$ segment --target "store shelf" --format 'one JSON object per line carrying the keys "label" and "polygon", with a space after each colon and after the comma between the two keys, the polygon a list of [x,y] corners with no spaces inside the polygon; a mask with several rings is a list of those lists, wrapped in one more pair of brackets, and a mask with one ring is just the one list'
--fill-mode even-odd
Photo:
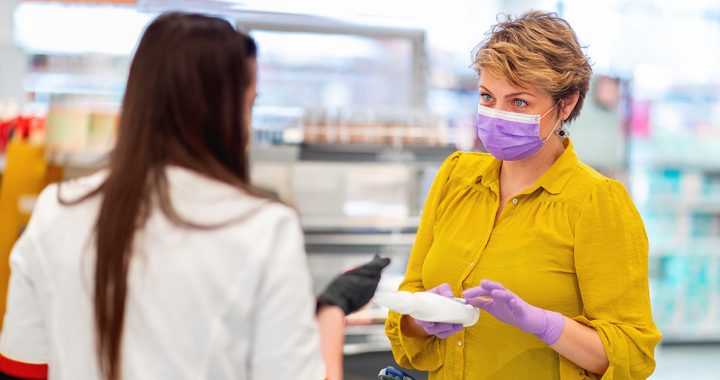
{"label": "store shelf", "polygon": [[440,163],[457,149],[450,146],[438,146],[406,145],[394,147],[390,145],[374,144],[339,144],[312,144],[290,145],[259,145],[251,147],[251,158],[256,161],[275,162],[315,161],[330,162],[358,162],[367,163],[378,162],[401,163],[413,165],[418,164],[425,164],[429,162]]}
{"label": "store shelf", "polygon": [[655,251],[651,251],[649,255],[649,259],[654,260],[662,259],[668,257],[720,257],[720,251],[699,253],[682,254],[678,254],[677,251],[667,251],[661,250]]}
{"label": "store shelf", "polygon": [[713,257],[720,256],[720,237],[695,237],[689,241],[679,242],[665,242],[661,244],[651,244],[650,257],[684,256],[693,257],[699,256],[708,257]]}
{"label": "store shelf", "polygon": [[38,93],[59,94],[96,95],[102,95],[120,98],[124,92],[125,82],[125,78],[102,75],[91,75],[56,73],[44,73],[37,72],[27,74],[24,84],[24,88],[26,92]]}
{"label": "store shelf", "polygon": [[369,335],[385,335],[384,319],[387,317],[388,311],[383,309],[382,319],[384,323],[362,324],[353,324],[352,319],[353,313],[347,317],[347,322],[345,330],[345,334],[348,336]]}
{"label": "store shelf", "polygon": [[345,336],[344,355],[352,355],[373,352],[381,352],[390,351],[391,347],[385,332],[384,324],[378,323],[376,324],[356,325],[348,324],[345,329]]}
{"label": "store shelf", "polygon": [[447,146],[418,146],[408,145],[395,147],[388,145],[358,144],[302,144],[300,152],[300,159],[307,161],[359,162],[389,162],[414,164],[419,163],[436,162],[440,163],[451,154],[457,150],[453,147]]}
{"label": "store shelf", "polygon": [[252,144],[250,151],[250,158],[252,162],[269,162],[290,163],[298,161],[300,154],[300,147],[296,145],[279,145],[257,144]]}
{"label": "store shelf", "polygon": [[420,216],[401,218],[379,217],[336,217],[332,216],[328,217],[318,216],[301,216],[301,223],[305,232],[318,233],[331,233],[337,231],[360,231],[371,232],[375,231],[410,232],[415,232],[420,220]]}
{"label": "store shelf", "polygon": [[336,246],[349,245],[412,245],[415,240],[415,233],[407,234],[402,233],[400,234],[324,234],[320,235],[308,234],[305,235],[305,243],[311,245],[332,245]]}
{"label": "store shelf", "polygon": [[635,163],[653,169],[672,169],[697,170],[707,172],[720,172],[720,162],[715,162],[710,160],[690,159],[677,158],[676,159],[641,160]]}
{"label": "store shelf", "polygon": [[663,337],[662,344],[688,344],[711,343],[720,343],[720,330],[704,332],[700,332],[694,329],[689,328],[684,330],[671,330],[669,331],[666,329],[662,331]]}
{"label": "store shelf", "polygon": [[650,207],[656,211],[673,211],[677,212],[692,211],[696,211],[706,213],[720,213],[720,194],[716,194],[714,195],[707,195],[696,197],[690,197],[682,195],[657,195],[652,197],[644,206]]}
{"label": "store shelf", "polygon": [[109,152],[109,150],[84,150],[82,151],[60,152],[55,152],[51,154],[49,160],[54,163],[64,167],[75,168],[97,168],[101,167],[107,163]]}
{"label": "store shelf", "polygon": [[391,346],[389,341],[377,341],[373,342],[345,343],[343,350],[344,355],[356,355],[369,353],[376,352],[386,352],[391,351]]}

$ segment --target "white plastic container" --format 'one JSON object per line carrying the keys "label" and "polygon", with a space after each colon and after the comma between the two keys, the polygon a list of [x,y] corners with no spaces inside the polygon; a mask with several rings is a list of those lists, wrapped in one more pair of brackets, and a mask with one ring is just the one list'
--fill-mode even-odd
{"label": "white plastic container", "polygon": [[380,293],[376,294],[373,300],[374,303],[388,308],[401,314],[408,315],[418,320],[433,322],[443,322],[448,323],[461,324],[466,327],[474,325],[477,321],[479,317],[479,310],[471,305],[467,304],[465,300],[460,298],[450,298],[427,292],[422,292],[412,293],[404,291],[392,293]]}

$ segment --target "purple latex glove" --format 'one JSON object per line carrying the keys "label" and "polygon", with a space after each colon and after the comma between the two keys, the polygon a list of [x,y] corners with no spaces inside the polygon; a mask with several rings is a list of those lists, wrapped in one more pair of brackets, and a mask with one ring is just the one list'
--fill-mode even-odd
{"label": "purple latex glove", "polygon": [[563,330],[566,318],[561,314],[536,307],[529,304],[499,283],[488,280],[482,280],[480,286],[474,287],[463,292],[463,297],[472,305],[486,311],[502,322],[514,326],[527,333],[533,334],[549,345],[555,343],[559,338]]}
{"label": "purple latex glove", "polygon": [[[461,324],[456,324],[440,322],[433,322],[423,321],[415,319],[416,324],[422,327],[428,334],[436,336],[441,339],[444,339],[460,331],[465,327]],[[455,298],[451,287],[448,283],[444,283],[427,291],[428,292],[451,298]]]}

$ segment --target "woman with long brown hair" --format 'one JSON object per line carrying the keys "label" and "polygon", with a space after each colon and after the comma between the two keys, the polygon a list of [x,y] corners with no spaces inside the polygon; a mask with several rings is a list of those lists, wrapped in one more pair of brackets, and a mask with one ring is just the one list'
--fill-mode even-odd
{"label": "woman with long brown hair", "polygon": [[[0,371],[17,376],[60,379],[321,379],[325,376],[315,315],[316,307],[297,216],[292,210],[257,193],[249,184],[247,150],[250,138],[249,120],[256,89],[256,46],[251,38],[235,30],[226,20],[198,15],[174,13],[160,16],[145,31],[132,62],[121,112],[118,138],[108,169],[83,179],[49,187],[39,197],[32,220],[11,254],[12,275],[0,351]],[[368,301],[385,261],[376,262],[359,277],[373,278],[349,293],[353,281],[339,281],[334,292],[324,294],[322,305],[337,305],[341,316]]]}

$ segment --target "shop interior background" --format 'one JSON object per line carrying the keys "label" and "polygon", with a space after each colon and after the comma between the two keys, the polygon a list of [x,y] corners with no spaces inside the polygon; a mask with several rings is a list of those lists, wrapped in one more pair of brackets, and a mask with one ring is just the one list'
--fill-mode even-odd
{"label": "shop interior background", "polygon": [[[643,216],[650,241],[650,275],[654,317],[665,338],[657,351],[658,369],[652,379],[710,379],[720,373],[720,197],[720,2],[716,0],[661,1],[503,0],[365,0],[361,1],[203,0],[29,1],[1,0],[0,5],[0,173],[6,169],[7,132],[21,124],[28,145],[43,145],[47,161],[60,178],[72,178],[97,168],[112,145],[116,119],[133,50],[145,26],[159,12],[179,9],[221,15],[256,38],[259,44],[259,95],[253,117],[252,173],[254,182],[294,206],[300,213],[316,288],[321,289],[337,272],[367,260],[375,251],[393,258],[380,289],[394,289],[401,280],[427,189],[442,159],[452,151],[481,149],[472,126],[478,97],[476,76],[471,67],[471,52],[500,13],[519,14],[530,9],[554,10],[571,23],[593,61],[594,77],[581,117],[569,127],[580,158],[600,171],[625,182]],[[382,327],[386,311],[372,305],[347,319],[346,370],[348,379],[366,379],[393,361]],[[0,215],[4,231],[32,210],[32,198],[19,194],[15,219]]]}

